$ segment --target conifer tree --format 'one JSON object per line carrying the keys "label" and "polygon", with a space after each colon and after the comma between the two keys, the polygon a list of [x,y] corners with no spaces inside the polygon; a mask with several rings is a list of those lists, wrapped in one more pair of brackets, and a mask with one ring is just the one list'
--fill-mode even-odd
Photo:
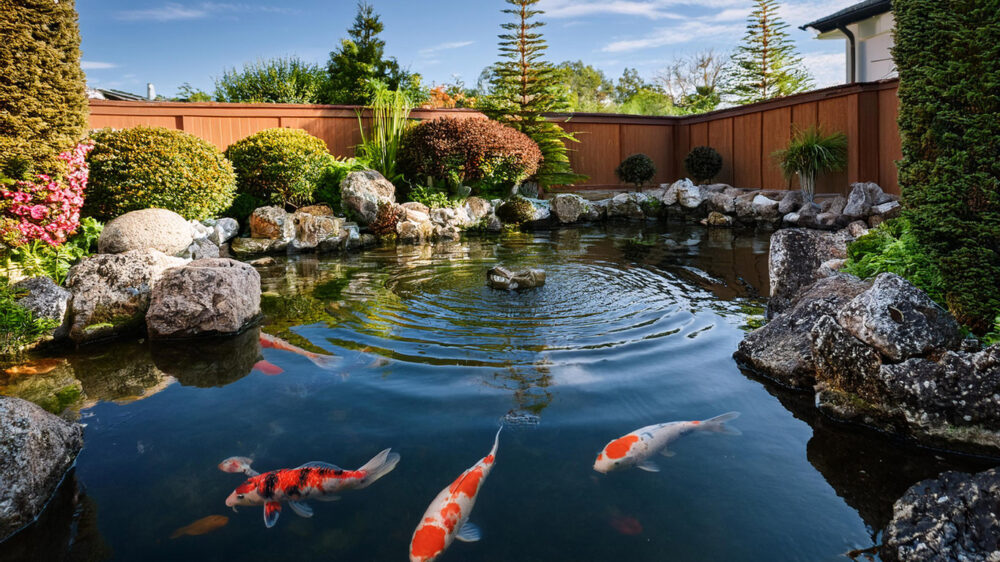
{"label": "conifer tree", "polygon": [[564,87],[560,87],[558,70],[543,58],[547,45],[541,33],[537,31],[545,23],[533,19],[544,12],[531,8],[540,0],[506,0],[513,8],[504,9],[503,13],[513,15],[514,21],[500,25],[506,32],[500,35],[499,51],[502,60],[497,63],[490,79],[491,95],[484,103],[484,113],[526,134],[538,144],[544,158],[535,178],[541,187],[571,184],[587,178],[571,171],[565,140],[577,141],[572,135],[544,117],[544,113],[568,110]]}
{"label": "conifer tree", "polygon": [[777,0],[755,0],[755,8],[748,17],[746,33],[736,50],[725,90],[740,104],[753,103],[809,90],[813,83],[786,31],[788,25],[779,17]]}

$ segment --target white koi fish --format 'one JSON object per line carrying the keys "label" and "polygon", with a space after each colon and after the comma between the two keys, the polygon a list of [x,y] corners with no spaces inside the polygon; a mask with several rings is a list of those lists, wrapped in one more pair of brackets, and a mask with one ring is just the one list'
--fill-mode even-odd
{"label": "white koi fish", "polygon": [[650,425],[636,430],[607,444],[597,457],[593,467],[597,472],[606,473],[635,466],[649,472],[660,472],[660,467],[649,458],[658,453],[668,457],[675,455],[667,449],[667,445],[686,434],[695,431],[706,431],[737,435],[741,434],[737,429],[726,426],[725,422],[735,419],[739,416],[739,412],[730,412],[702,421],[679,421]]}
{"label": "white koi fish", "polygon": [[409,556],[410,562],[429,562],[437,559],[455,539],[465,542],[473,542],[481,539],[481,532],[478,527],[468,521],[482,485],[494,465],[500,431],[498,429],[493,446],[489,454],[464,472],[451,484],[440,492],[428,507],[415,531],[411,541]]}

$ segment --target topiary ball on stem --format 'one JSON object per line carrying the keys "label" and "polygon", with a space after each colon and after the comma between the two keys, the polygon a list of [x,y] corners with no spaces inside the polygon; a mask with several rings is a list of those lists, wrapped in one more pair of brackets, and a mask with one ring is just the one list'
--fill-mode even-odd
{"label": "topiary ball on stem", "polygon": [[656,173],[656,168],[654,163],[650,157],[641,153],[633,154],[624,159],[615,170],[616,176],[623,182],[634,184],[637,190],[641,190],[643,184],[653,179]]}
{"label": "topiary ball on stem", "polygon": [[713,148],[706,146],[698,146],[691,150],[684,160],[685,169],[688,173],[696,182],[701,183],[707,182],[716,176],[721,171],[723,163],[722,156]]}

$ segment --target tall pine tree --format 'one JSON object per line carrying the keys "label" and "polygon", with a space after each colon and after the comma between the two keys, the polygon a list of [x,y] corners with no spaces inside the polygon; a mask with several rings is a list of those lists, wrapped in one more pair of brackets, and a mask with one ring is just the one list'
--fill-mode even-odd
{"label": "tall pine tree", "polygon": [[513,8],[504,9],[503,13],[513,15],[514,21],[500,25],[507,32],[500,35],[499,51],[502,60],[495,65],[491,80],[491,95],[485,102],[484,113],[526,134],[538,144],[543,156],[543,161],[535,177],[540,186],[565,185],[583,181],[586,177],[572,172],[564,140],[576,141],[573,135],[545,118],[544,113],[568,110],[564,87],[560,88],[559,71],[543,58],[547,45],[541,33],[537,31],[544,23],[533,19],[544,12],[531,8],[540,0],[506,0]]}
{"label": "tall pine tree", "polygon": [[726,92],[741,104],[753,103],[806,91],[812,87],[813,83],[786,31],[788,25],[779,17],[777,0],[755,0],[756,6],[748,17],[747,30],[741,45],[737,47],[726,83]]}

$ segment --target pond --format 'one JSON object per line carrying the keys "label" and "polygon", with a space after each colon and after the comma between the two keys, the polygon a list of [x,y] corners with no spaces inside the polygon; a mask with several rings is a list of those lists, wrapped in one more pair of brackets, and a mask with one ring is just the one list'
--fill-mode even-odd
{"label": "pond", "polygon": [[[940,456],[826,421],[815,414],[810,395],[784,391],[742,372],[730,356],[746,330],[759,321],[767,285],[767,234],[648,224],[516,234],[435,246],[385,248],[350,257],[298,256],[262,268],[264,330],[299,349],[262,348],[256,328],[236,338],[177,344],[120,343],[81,351],[66,362],[82,388],[85,446],[72,477],[38,525],[0,547],[0,558],[71,559],[164,560],[405,560],[412,532],[435,495],[488,452],[499,424],[504,423],[495,468],[484,484],[471,518],[482,530],[482,541],[452,544],[443,560],[832,560],[874,545],[896,498],[915,481],[948,469],[978,470],[976,460]],[[286,508],[273,528],[265,529],[261,507],[226,508],[223,501],[245,477],[219,471],[217,463],[233,455],[253,457],[253,467],[261,472],[320,460],[353,470],[388,446],[402,456],[396,469],[368,488],[345,493],[339,502],[311,503],[316,515],[302,519]],[[594,458],[607,442],[651,423],[704,419],[732,411],[742,415],[730,424],[743,435],[694,432],[671,444],[674,457],[656,457],[662,471],[594,472]],[[484,271],[495,264],[546,269],[546,286],[519,293],[491,290],[484,283]]]}

